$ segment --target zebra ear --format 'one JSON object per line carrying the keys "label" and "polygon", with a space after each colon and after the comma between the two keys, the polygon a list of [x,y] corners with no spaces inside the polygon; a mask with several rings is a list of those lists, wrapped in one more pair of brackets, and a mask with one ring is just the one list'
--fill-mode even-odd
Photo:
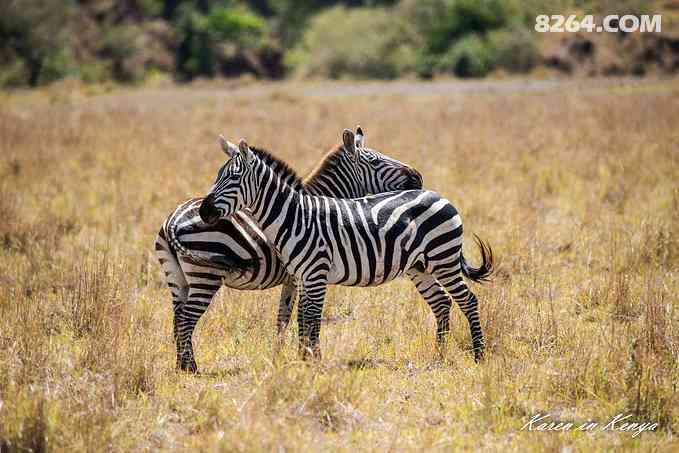
{"label": "zebra ear", "polygon": [[343,144],[349,158],[355,163],[357,156],[356,148],[355,139],[354,133],[348,129],[344,129],[343,134]]}
{"label": "zebra ear", "polygon": [[357,150],[357,151],[364,146],[364,134],[362,129],[360,125],[357,125],[356,129],[355,140],[355,146]]}
{"label": "zebra ear", "polygon": [[238,147],[234,144],[228,141],[224,136],[220,134],[218,140],[218,142],[222,150],[228,157],[233,158],[238,152]]}
{"label": "zebra ear", "polygon": [[250,149],[245,139],[241,139],[239,142],[239,147],[238,145],[240,155],[244,159],[247,164],[250,164],[254,158],[254,155]]}

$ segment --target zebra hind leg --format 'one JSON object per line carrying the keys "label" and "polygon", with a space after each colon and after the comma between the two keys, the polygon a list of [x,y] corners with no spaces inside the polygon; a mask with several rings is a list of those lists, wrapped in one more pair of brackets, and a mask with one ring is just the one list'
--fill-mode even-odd
{"label": "zebra hind leg", "polygon": [[[155,248],[157,258],[164,273],[166,283],[171,291],[173,308],[173,337],[178,351],[179,349],[179,322],[182,310],[188,298],[189,286],[176,255],[174,251],[165,238],[162,227],[156,239]],[[177,368],[180,368],[180,357],[177,353]]]}
{"label": "zebra hind leg", "polygon": [[409,277],[434,314],[437,324],[437,330],[436,334],[438,351],[442,354],[449,332],[449,322],[451,303],[451,298],[433,276],[413,269],[408,272]]}
{"label": "zebra hind leg", "polygon": [[434,273],[437,280],[445,287],[446,291],[450,294],[462,311],[469,323],[475,360],[479,363],[483,358],[485,349],[485,345],[479,317],[478,306],[478,301],[475,295],[470,291],[465,282],[458,266],[454,266],[458,269],[452,272],[446,269],[439,270]]}
{"label": "zebra hind leg", "polygon": [[221,276],[215,273],[213,274],[201,267],[201,272],[185,272],[189,283],[189,289],[187,301],[184,305],[180,314],[180,320],[178,324],[178,347],[177,351],[178,355],[179,367],[181,370],[196,373],[198,369],[194,355],[192,340],[192,335],[199,320],[207,309],[221,285]]}

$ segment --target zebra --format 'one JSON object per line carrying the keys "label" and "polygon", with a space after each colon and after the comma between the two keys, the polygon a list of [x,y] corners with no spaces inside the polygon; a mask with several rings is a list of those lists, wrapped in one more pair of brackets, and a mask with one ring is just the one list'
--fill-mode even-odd
{"label": "zebra", "polygon": [[220,169],[215,182],[200,208],[200,216],[207,224],[228,216],[241,209],[248,209],[252,217],[278,252],[289,273],[295,277],[298,293],[299,352],[302,357],[321,358],[319,341],[321,317],[327,285],[334,284],[349,286],[377,286],[405,274],[415,282],[421,295],[427,300],[434,298],[433,305],[444,306],[436,286],[442,286],[462,310],[469,323],[475,360],[480,362],[484,353],[484,341],[479,318],[477,298],[466,285],[463,275],[477,281],[485,281],[491,277],[494,263],[492,249],[477,236],[476,241],[481,251],[482,265],[478,268],[470,267],[462,253],[462,220],[455,206],[435,192],[427,190],[405,190],[352,199],[337,199],[300,193],[285,183],[241,139],[238,151]]}
{"label": "zebra", "polygon": [[[209,306],[214,296],[222,285],[236,289],[263,289],[283,285],[276,322],[279,342],[290,320],[295,293],[295,287],[283,264],[261,230],[246,212],[237,212],[229,219],[223,219],[211,225],[201,221],[199,214],[202,198],[193,198],[179,205],[163,224],[156,238],[155,250],[172,294],[173,312],[173,330],[177,351],[177,368],[197,372],[193,350],[192,337],[197,322]],[[365,135],[359,125],[355,133],[345,130],[342,135],[342,144],[329,151],[307,178],[303,180],[284,162],[262,149],[252,148],[253,152],[292,189],[310,194],[346,198],[363,196],[367,194],[422,187],[422,177],[415,169],[365,146]],[[232,155],[238,152],[237,146],[225,140],[221,144],[225,153]]]}

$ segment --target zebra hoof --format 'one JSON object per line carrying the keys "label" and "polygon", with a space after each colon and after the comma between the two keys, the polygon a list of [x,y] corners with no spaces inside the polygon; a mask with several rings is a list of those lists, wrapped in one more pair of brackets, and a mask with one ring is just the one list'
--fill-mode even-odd
{"label": "zebra hoof", "polygon": [[285,345],[285,339],[284,334],[283,334],[279,332],[275,337],[273,340],[273,350],[274,354],[280,354],[282,351]]}
{"label": "zebra hoof", "polygon": [[480,363],[483,362],[484,358],[484,351],[481,349],[475,349],[474,352],[474,359],[476,363]]}
{"label": "zebra hoof", "polygon": [[185,372],[193,374],[197,374],[198,372],[198,368],[196,363],[194,359],[189,362],[182,362],[179,366],[179,370]]}
{"label": "zebra hoof", "polygon": [[322,357],[321,353],[320,348],[316,347],[312,347],[306,346],[308,347],[300,347],[298,355],[302,361],[306,361],[310,360],[316,361],[320,361]]}
{"label": "zebra hoof", "polygon": [[299,358],[303,361],[307,361],[312,355],[312,353],[311,348],[307,347],[300,347],[298,351],[298,354]]}

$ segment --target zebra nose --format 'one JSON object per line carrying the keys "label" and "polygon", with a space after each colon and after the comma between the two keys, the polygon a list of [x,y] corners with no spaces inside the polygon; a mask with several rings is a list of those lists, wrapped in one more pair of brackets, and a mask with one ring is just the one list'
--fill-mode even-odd
{"label": "zebra nose", "polygon": [[411,167],[409,177],[411,186],[415,189],[421,189],[423,185],[423,179],[421,175],[416,169],[412,168]]}

